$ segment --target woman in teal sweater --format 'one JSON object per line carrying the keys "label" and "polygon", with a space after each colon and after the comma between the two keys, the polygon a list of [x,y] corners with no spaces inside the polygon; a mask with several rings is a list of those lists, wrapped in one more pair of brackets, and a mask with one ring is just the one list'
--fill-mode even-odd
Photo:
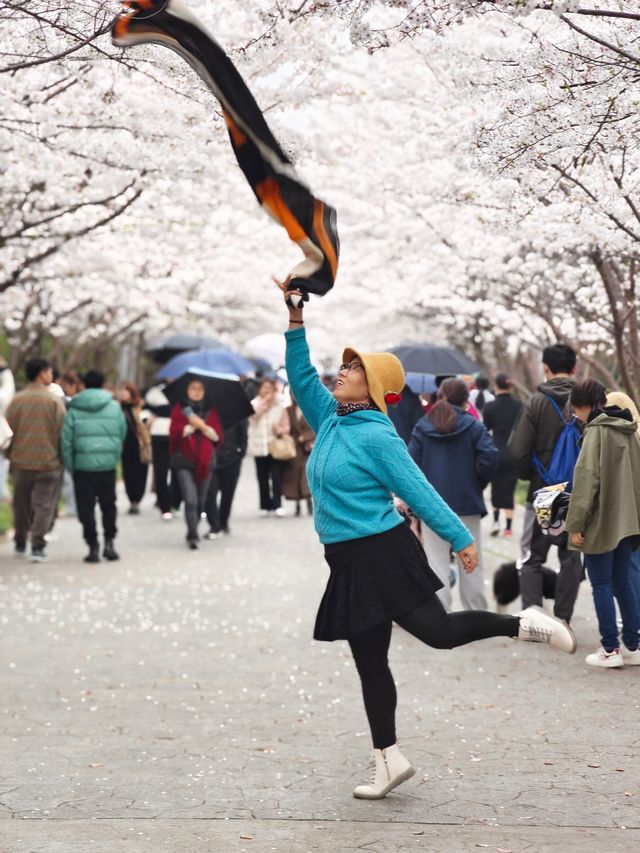
{"label": "woman in teal sweater", "polygon": [[435,593],[442,585],[426,560],[424,551],[393,505],[393,494],[399,496],[438,535],[450,543],[467,573],[477,566],[477,549],[469,532],[425,478],[387,417],[387,403],[398,400],[405,383],[403,368],[395,356],[388,353],[367,354],[346,348],[333,395],[324,387],[310,361],[301,308],[292,307],[291,297],[300,294],[288,291],[286,282],[279,284],[289,308],[289,330],[285,333],[287,374],[293,393],[317,438],[306,469],[315,507],[314,521],[331,573],[317,616],[314,634],[316,640],[348,639],[361,680],[365,707],[373,738],[374,768],[371,784],[355,787],[354,797],[379,800],[415,772],[397,747],[395,728],[396,691],[387,659],[393,621],[431,647],[449,649],[483,638],[502,636],[547,643],[572,653],[576,646],[572,631],[564,623],[532,607],[513,617],[482,611],[446,612]]}

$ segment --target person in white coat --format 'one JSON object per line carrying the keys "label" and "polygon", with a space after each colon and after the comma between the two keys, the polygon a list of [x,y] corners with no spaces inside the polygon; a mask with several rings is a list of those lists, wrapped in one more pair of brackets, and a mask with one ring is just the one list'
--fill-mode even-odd
{"label": "person in white coat", "polygon": [[286,514],[281,504],[281,481],[283,464],[272,456],[269,449],[270,442],[275,438],[290,433],[290,424],[288,414],[278,393],[275,381],[265,378],[260,383],[257,396],[251,401],[255,414],[249,418],[248,443],[248,453],[255,458],[257,479],[259,488],[260,512],[264,518],[272,512],[278,517]]}

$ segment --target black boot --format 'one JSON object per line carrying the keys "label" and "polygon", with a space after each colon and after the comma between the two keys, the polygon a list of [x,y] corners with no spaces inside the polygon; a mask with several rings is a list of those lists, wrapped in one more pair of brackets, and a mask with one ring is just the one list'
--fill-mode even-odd
{"label": "black boot", "polygon": [[295,517],[299,517],[301,513],[300,505],[300,501],[296,501]]}
{"label": "black boot", "polygon": [[308,514],[313,516],[313,499],[310,497],[306,499]]}
{"label": "black boot", "polygon": [[89,546],[89,551],[88,555],[84,559],[85,563],[100,563],[99,548],[97,543],[94,544]]}
{"label": "black boot", "polygon": [[103,552],[103,556],[109,561],[115,561],[120,559],[119,555],[116,551],[114,547],[114,539],[105,539],[105,542]]}

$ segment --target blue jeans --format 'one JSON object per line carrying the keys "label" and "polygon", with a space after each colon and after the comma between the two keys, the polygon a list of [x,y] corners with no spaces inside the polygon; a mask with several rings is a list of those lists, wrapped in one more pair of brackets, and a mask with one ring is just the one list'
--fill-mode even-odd
{"label": "blue jeans", "polygon": [[602,647],[609,652],[619,647],[614,598],[618,601],[623,623],[622,639],[629,650],[635,650],[638,646],[638,632],[640,628],[640,613],[638,601],[630,577],[630,566],[632,555],[632,538],[627,538],[622,540],[613,551],[595,555],[585,555],[585,563],[589,579],[592,586],[593,596],[601,637]]}
{"label": "blue jeans", "polygon": [[631,583],[636,594],[636,598],[640,608],[640,549],[636,549],[632,555],[630,566],[630,575]]}

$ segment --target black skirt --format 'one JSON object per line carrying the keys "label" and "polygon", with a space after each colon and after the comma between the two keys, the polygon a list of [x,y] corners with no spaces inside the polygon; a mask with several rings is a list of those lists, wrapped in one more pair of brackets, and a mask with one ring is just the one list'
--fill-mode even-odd
{"label": "black skirt", "polygon": [[330,576],[317,615],[314,633],[315,640],[329,641],[344,639],[380,624],[388,622],[409,611],[444,586],[429,565],[423,547],[404,522],[386,532],[325,546],[325,557],[330,567]]}

